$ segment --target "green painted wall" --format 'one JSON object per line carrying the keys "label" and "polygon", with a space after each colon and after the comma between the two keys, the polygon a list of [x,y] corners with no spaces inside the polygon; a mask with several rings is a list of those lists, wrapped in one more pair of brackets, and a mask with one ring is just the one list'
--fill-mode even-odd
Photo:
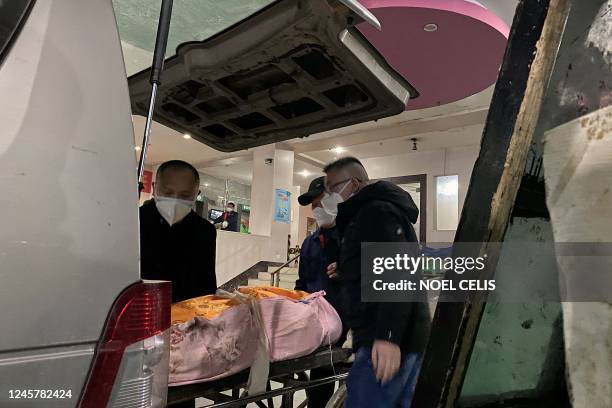
{"label": "green painted wall", "polygon": [[[510,252],[502,251],[495,277],[498,284],[503,287],[504,282],[511,283],[514,288],[518,287],[527,294],[533,295],[533,302],[512,303],[505,301],[496,301],[487,303],[475,344],[462,390],[461,399],[464,403],[470,400],[517,394],[540,394],[557,388],[563,376],[563,346],[562,339],[561,306],[557,303],[538,301],[538,294],[545,289],[537,285],[556,285],[556,262],[552,253],[548,253],[541,256],[532,255],[518,256]],[[552,230],[549,222],[541,219],[515,218],[507,231],[505,242],[552,242]],[[544,273],[551,274],[547,279],[535,280],[534,275]]]}

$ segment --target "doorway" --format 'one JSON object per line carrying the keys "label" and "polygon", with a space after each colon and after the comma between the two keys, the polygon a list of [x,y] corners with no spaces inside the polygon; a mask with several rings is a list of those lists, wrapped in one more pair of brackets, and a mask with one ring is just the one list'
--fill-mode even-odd
{"label": "doorway", "polygon": [[420,243],[426,244],[427,218],[426,212],[427,208],[427,174],[420,174],[418,175],[412,175],[379,179],[391,182],[395,184],[410,194],[419,211],[419,216],[414,226],[415,231]]}

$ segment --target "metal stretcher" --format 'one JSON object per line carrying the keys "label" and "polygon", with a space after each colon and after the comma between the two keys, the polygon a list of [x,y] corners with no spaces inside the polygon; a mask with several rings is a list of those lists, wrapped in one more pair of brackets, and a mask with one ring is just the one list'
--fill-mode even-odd
{"label": "metal stretcher", "polygon": [[[168,391],[168,406],[202,397],[213,401],[214,403],[205,407],[225,408],[245,406],[249,403],[253,403],[262,408],[274,408],[273,397],[282,395],[281,408],[293,408],[293,396],[297,391],[337,381],[342,381],[346,379],[350,365],[347,361],[351,353],[349,349],[335,348],[322,348],[309,355],[294,359],[276,362],[270,364],[268,387],[266,392],[252,396],[240,395],[240,389],[245,387],[249,376],[249,369],[236,374],[218,380],[194,384],[170,387]],[[311,381],[305,371],[325,366],[329,366],[333,362],[335,375]],[[270,381],[281,383],[283,387],[272,390],[270,386]],[[222,392],[231,391],[231,396]],[[303,407],[306,403],[302,403],[299,407]]]}

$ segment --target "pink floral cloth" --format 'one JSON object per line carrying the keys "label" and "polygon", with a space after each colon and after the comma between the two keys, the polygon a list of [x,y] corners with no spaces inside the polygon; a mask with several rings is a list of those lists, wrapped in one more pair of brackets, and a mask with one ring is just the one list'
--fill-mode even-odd
{"label": "pink floral cloth", "polygon": [[259,301],[264,325],[269,342],[270,358],[272,362],[295,358],[310,354],[323,345],[333,344],[339,339],[342,329],[341,321],[336,311],[324,298],[324,292],[318,292],[301,301],[280,297],[263,299]]}
{"label": "pink floral cloth", "polygon": [[[169,385],[173,386],[210,381],[231,375],[250,367],[254,360],[257,348],[257,340],[260,335],[251,307],[246,303],[229,308],[213,319],[197,317],[189,321],[172,326],[170,358],[170,372]],[[281,296],[263,299],[256,302],[259,306],[265,332],[267,336],[271,361],[279,361],[303,356],[311,353],[323,345],[334,344],[341,335],[342,325],[339,317],[334,309],[324,298],[324,292],[317,292],[300,301]]]}

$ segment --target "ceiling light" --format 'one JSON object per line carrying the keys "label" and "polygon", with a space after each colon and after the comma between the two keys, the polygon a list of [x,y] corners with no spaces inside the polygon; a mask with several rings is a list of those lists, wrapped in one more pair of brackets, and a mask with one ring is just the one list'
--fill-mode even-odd
{"label": "ceiling light", "polygon": [[438,25],[434,23],[427,23],[423,28],[424,31],[427,32],[434,32],[438,30]]}
{"label": "ceiling light", "polygon": [[138,151],[142,150],[141,149],[141,147],[139,146],[135,146],[135,150]]}
{"label": "ceiling light", "polygon": [[336,154],[340,154],[346,151],[347,150],[339,146],[337,146],[332,149],[331,150]]}
{"label": "ceiling light", "polygon": [[188,134],[184,134],[183,137],[185,139],[189,139],[192,137]]}
{"label": "ceiling light", "polygon": [[310,173],[308,170],[304,170],[298,174],[302,175],[302,177],[307,177],[311,174]]}
{"label": "ceiling light", "polygon": [[204,183],[204,186],[207,187],[209,186],[209,183]]}

